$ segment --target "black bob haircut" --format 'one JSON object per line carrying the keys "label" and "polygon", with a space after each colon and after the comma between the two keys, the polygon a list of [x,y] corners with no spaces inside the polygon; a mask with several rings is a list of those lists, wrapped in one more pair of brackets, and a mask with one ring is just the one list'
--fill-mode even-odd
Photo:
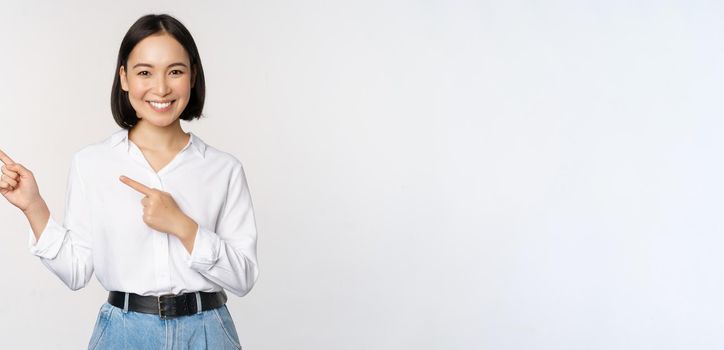
{"label": "black bob haircut", "polygon": [[131,26],[122,40],[114,73],[114,78],[111,95],[111,108],[114,119],[119,126],[125,129],[130,129],[140,121],[128,98],[128,93],[121,88],[119,72],[121,65],[128,73],[127,61],[132,50],[138,43],[147,37],[156,34],[167,33],[176,39],[185,49],[189,57],[193,84],[191,89],[189,102],[179,117],[183,120],[190,121],[201,117],[205,98],[205,82],[203,70],[198,50],[191,34],[183,24],[172,16],[165,14],[150,14],[141,17]]}

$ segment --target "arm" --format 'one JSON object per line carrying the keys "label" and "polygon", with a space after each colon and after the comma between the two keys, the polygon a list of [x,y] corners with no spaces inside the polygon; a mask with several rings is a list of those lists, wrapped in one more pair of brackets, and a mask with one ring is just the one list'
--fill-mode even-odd
{"label": "arm", "polygon": [[86,286],[93,273],[93,263],[91,247],[90,226],[90,211],[87,200],[85,188],[78,171],[77,155],[71,163],[66,196],[66,211],[63,225],[58,224],[51,216],[44,201],[35,205],[31,205],[25,213],[31,225],[29,240],[30,252],[40,258],[41,262],[67,285],[72,290],[77,290]]}
{"label": "arm", "polygon": [[234,167],[228,189],[227,197],[218,219],[215,232],[198,225],[198,229],[193,237],[191,254],[187,254],[189,267],[200,273],[206,278],[221,286],[240,297],[246,295],[252,288],[257,281],[259,272],[256,255],[256,249],[257,233],[252,203],[243,168],[239,162]]}

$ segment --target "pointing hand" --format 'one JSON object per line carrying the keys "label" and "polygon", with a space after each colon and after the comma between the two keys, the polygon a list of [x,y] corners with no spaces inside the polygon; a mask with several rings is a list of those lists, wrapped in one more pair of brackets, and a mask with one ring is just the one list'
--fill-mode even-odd
{"label": "pointing hand", "polygon": [[176,235],[183,239],[182,234],[188,231],[189,220],[193,222],[186,214],[184,214],[173,198],[169,193],[148,187],[136,181],[125,176],[121,176],[120,181],[145,196],[141,201],[143,207],[143,221],[150,227],[157,231]]}
{"label": "pointing hand", "polygon": [[41,203],[43,200],[41,196],[35,179],[33,173],[22,165],[13,161],[7,154],[0,150],[0,160],[3,164],[1,168],[2,174],[0,177],[0,193],[12,204],[25,212],[36,204]]}

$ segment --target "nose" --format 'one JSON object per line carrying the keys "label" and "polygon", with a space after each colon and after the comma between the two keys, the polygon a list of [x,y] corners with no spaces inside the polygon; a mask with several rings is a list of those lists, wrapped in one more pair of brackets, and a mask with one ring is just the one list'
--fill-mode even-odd
{"label": "nose", "polygon": [[166,80],[166,77],[162,75],[158,75],[161,77],[157,78],[157,79],[154,90],[155,93],[160,96],[163,96],[167,95],[170,91],[170,89],[169,85]]}

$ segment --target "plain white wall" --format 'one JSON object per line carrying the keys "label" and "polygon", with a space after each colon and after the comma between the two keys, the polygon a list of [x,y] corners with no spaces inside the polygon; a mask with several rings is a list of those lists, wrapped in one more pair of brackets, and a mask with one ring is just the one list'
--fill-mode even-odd
{"label": "plain white wall", "polygon": [[[724,6],[714,1],[243,1],[215,2],[134,0],[122,2],[19,2],[4,5],[0,14],[0,68],[0,148],[34,171],[54,217],[62,218],[69,161],[73,152],[116,131],[108,105],[118,46],[128,27],[144,13],[170,13],[187,25],[199,46],[207,79],[206,118],[184,125],[210,144],[237,156],[245,165],[258,219],[260,278],[254,290],[244,298],[231,297],[229,304],[245,349],[724,349],[724,283],[723,166]],[[71,292],[27,250],[28,223],[17,209],[2,201],[0,260],[0,337],[5,348],[85,348],[105,293],[96,280],[80,291]]]}

